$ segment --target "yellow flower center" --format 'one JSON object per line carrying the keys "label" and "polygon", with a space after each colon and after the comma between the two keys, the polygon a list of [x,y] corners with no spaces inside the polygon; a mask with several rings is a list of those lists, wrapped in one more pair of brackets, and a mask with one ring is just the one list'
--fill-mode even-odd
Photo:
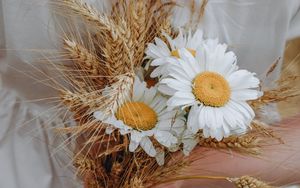
{"label": "yellow flower center", "polygon": [[[177,48],[175,51],[174,49],[171,53],[171,57],[172,56],[179,58],[180,58],[179,51]],[[195,58],[196,54],[196,50],[188,48],[187,49]]]}
{"label": "yellow flower center", "polygon": [[115,115],[117,119],[123,121],[126,125],[131,127],[135,129],[146,131],[146,130],[150,130],[154,128],[157,122],[157,115],[155,111],[147,105],[142,102],[126,102],[120,107],[118,109]]}
{"label": "yellow flower center", "polygon": [[194,87],[193,88],[193,92],[197,99],[205,105],[207,106],[220,107],[224,106],[229,100],[230,98],[231,92],[230,87],[227,81],[224,77],[217,73],[207,71],[202,73],[201,73],[196,76],[193,83]]}

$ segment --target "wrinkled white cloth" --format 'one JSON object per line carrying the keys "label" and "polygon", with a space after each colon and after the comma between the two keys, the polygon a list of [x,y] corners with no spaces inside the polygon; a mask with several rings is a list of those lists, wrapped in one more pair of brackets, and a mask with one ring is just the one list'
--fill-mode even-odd
{"label": "wrinkled white cloth", "polygon": [[[53,89],[44,86],[15,70],[35,71],[30,64],[37,59],[36,54],[24,49],[52,49],[58,47],[60,43],[52,18],[52,11],[47,0],[1,0],[0,15],[0,44],[8,50],[5,57],[1,51],[0,58],[0,67],[3,84],[0,93],[0,188],[65,188],[82,187],[72,178],[72,170],[64,168],[55,158],[50,156],[55,139],[51,130],[42,128],[54,126],[56,121],[52,121],[52,125],[48,125],[49,114],[40,115],[41,112],[50,107],[46,103],[25,102],[29,100],[50,97],[57,95]],[[206,37],[219,38],[220,42],[226,42],[237,55],[240,67],[249,69],[261,76],[275,60],[282,57],[286,40],[299,36],[300,32],[300,0],[209,0],[203,22],[200,26],[204,31]],[[192,0],[178,1],[179,5],[174,12],[174,25],[181,26],[188,22],[190,14],[189,8]],[[103,7],[100,0],[89,0],[90,4],[96,4],[103,9],[109,9],[109,4]],[[280,65],[270,80],[278,78],[280,73]],[[201,4],[201,0],[195,0],[196,10]],[[17,128],[26,123],[24,129]],[[36,130],[35,134],[31,134],[30,130]],[[41,74],[41,79],[46,79]]]}

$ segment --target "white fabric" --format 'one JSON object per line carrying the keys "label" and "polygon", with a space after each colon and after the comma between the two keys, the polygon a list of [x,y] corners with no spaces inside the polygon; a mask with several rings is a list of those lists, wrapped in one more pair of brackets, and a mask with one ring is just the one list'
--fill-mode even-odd
{"label": "white fabric", "polygon": [[[29,64],[37,58],[23,49],[46,49],[59,47],[59,38],[54,31],[50,7],[47,0],[1,0],[4,24],[0,23],[0,28],[4,28],[5,33],[0,29],[0,39],[5,37],[6,49],[18,49],[18,51],[9,51],[4,59],[0,53],[0,68],[3,79],[3,87],[0,92],[0,168],[0,188],[70,188],[80,186],[72,180],[71,170],[65,171],[54,158],[49,157],[49,153],[53,150],[49,146],[54,142],[50,131],[40,131],[48,120],[40,117],[33,121],[27,121],[36,115],[35,111],[43,111],[48,105],[39,103],[32,105],[24,100],[50,97],[56,94],[52,89],[37,84],[32,80],[14,70],[15,67],[20,70],[33,71]],[[261,74],[278,58],[282,56],[286,40],[300,35],[300,25],[299,0],[209,0],[202,27],[207,37],[218,37],[220,41],[228,43],[237,55],[240,66]],[[174,23],[181,25],[186,21],[185,17],[190,14],[184,7],[189,6],[191,0],[187,1],[178,0],[179,4],[184,4],[183,8],[178,5]],[[26,121],[28,128],[36,127],[39,131],[34,136],[23,132],[15,128]],[[272,78],[279,78],[279,68]],[[198,9],[202,1],[197,0],[196,4]],[[90,0],[92,4],[100,1]],[[17,57],[12,58],[11,53]],[[37,137],[40,139],[32,139]]]}
{"label": "white fabric", "polygon": [[1,122],[0,137],[0,164],[1,168],[0,173],[0,187],[7,188],[64,188],[81,187],[79,183],[75,181],[74,174],[71,173],[71,170],[66,170],[65,166],[68,165],[55,156],[51,156],[51,152],[58,143],[54,143],[55,139],[55,136],[50,128],[62,123],[58,120],[54,121],[46,114],[40,114],[41,110],[40,107],[29,105],[20,100],[12,91],[3,89],[0,92],[0,118]]}

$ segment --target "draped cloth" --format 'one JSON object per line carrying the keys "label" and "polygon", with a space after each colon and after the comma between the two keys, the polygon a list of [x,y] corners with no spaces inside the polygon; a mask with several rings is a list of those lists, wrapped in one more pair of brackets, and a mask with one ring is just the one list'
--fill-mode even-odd
{"label": "draped cloth", "polygon": [[[62,123],[59,118],[55,119],[48,113],[43,113],[52,106],[46,103],[30,101],[37,99],[56,96],[56,92],[52,89],[36,82],[23,72],[36,71],[32,65],[39,53],[31,53],[29,49],[53,49],[60,46],[59,35],[55,30],[51,7],[48,0],[0,0],[0,48],[6,48],[7,52],[0,50],[0,67],[2,82],[0,93],[0,188],[65,188],[81,187],[80,183],[77,183],[71,169],[64,164],[60,164],[59,159],[52,155],[57,139],[51,128]],[[199,27],[204,30],[205,37],[218,38],[220,42],[226,42],[233,51],[237,54],[239,66],[262,75],[278,58],[282,57],[286,41],[300,35],[300,0],[209,0],[202,23]],[[182,1],[178,0],[179,6],[175,7],[173,25],[182,26],[188,23],[191,17],[196,20],[197,14],[192,15],[190,9],[193,0]],[[103,4],[99,1],[89,0],[89,3],[94,4],[103,9],[109,9],[109,0]],[[271,107],[267,107],[266,113],[273,117],[279,114]],[[276,80],[280,74],[280,65],[269,80]],[[201,9],[201,0],[195,0],[195,10]],[[273,87],[270,83],[265,86]],[[40,79],[47,79],[41,75]]]}

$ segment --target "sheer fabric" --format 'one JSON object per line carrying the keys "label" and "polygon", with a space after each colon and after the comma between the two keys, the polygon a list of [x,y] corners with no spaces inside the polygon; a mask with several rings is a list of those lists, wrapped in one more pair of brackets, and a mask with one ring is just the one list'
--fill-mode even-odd
{"label": "sheer fabric", "polygon": [[[52,49],[59,46],[59,37],[54,30],[54,23],[52,17],[52,11],[47,0],[1,0],[2,6],[0,10],[0,44],[8,50],[5,57],[1,49],[0,56],[0,69],[3,82],[0,91],[0,120],[1,124],[0,135],[0,187],[19,188],[63,188],[82,187],[73,180],[72,171],[64,169],[54,157],[50,157],[55,138],[52,134],[52,130],[43,129],[43,127],[55,126],[59,119],[48,126],[49,114],[39,114],[52,106],[44,103],[26,102],[28,100],[51,97],[56,95],[55,91],[38,83],[17,70],[32,71],[37,71],[30,65],[37,57],[24,49]],[[248,69],[262,75],[269,66],[283,54],[286,40],[299,36],[300,32],[300,14],[299,10],[300,0],[209,0],[201,27],[203,28],[206,37],[219,38],[220,42],[226,42],[237,55],[240,67]],[[178,0],[179,5],[174,12],[174,26],[182,26],[188,23],[191,16],[196,20],[197,15],[192,15],[190,9],[193,0],[182,1]],[[96,4],[100,9],[107,10],[110,6],[108,1],[104,4],[99,0],[89,0],[89,3]],[[280,65],[270,80],[274,80],[279,77]],[[201,0],[195,0],[196,10],[200,9]],[[32,136],[28,130],[36,130]],[[27,124],[23,129],[19,129],[23,124]],[[275,110],[272,116],[277,116]],[[3,15],[1,18],[1,10]]]}

